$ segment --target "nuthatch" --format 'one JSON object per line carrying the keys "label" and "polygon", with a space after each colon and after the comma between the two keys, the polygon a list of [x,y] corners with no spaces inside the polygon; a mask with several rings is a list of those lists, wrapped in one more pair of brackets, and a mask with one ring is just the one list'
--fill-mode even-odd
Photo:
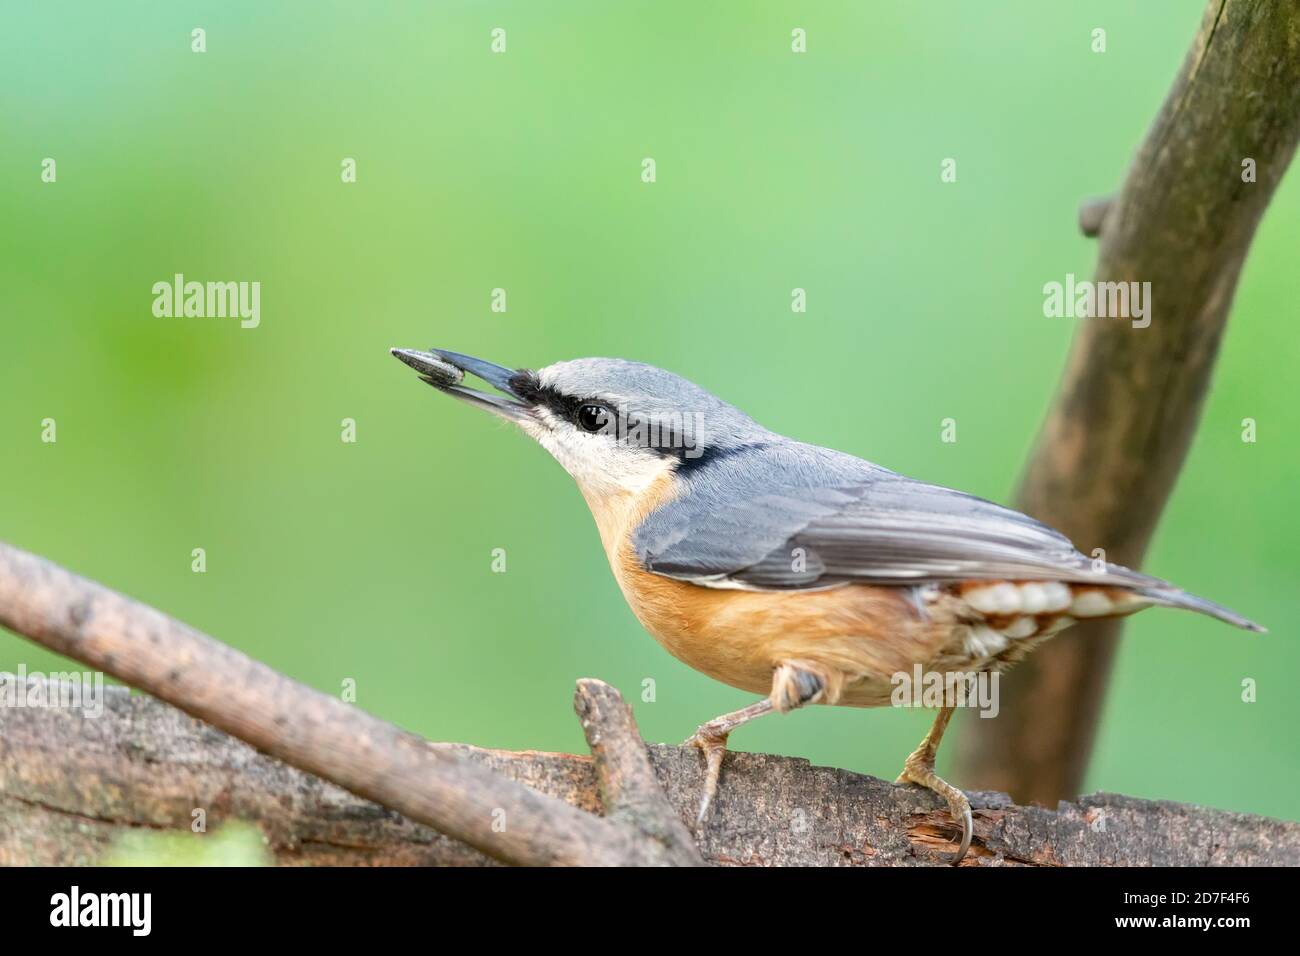
{"label": "nuthatch", "polygon": [[[1020,513],[976,497],[908,478],[848,454],[802,443],[769,431],[699,386],[653,366],[619,359],[581,358],[534,371],[511,369],[455,352],[391,350],[432,386],[514,422],[552,454],[576,481],[592,513],[615,578],[638,620],[674,657],[721,682],[767,696],[752,705],[707,722],[688,740],[704,754],[706,775],[697,824],[703,824],[716,790],[728,735],[739,726],[773,710],[783,713],[810,703],[869,707],[890,704],[895,675],[921,669],[935,674],[1001,672],[1049,637],[1081,619],[1121,616],[1154,605],[1192,609],[1253,632],[1264,629],[1235,613],[1156,578],[1083,556],[1058,532]],[[930,732],[906,761],[899,779],[931,789],[944,798],[963,835],[954,862],[966,853],[973,833],[970,803],[962,792],[935,774],[935,754],[954,708],[946,699]],[[504,398],[462,386],[466,372],[498,389]]]}

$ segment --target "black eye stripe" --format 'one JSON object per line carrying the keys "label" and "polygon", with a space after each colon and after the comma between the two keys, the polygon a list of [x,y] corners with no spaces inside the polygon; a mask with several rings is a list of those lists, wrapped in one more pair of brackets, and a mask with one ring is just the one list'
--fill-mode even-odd
{"label": "black eye stripe", "polygon": [[[593,395],[577,397],[561,393],[552,386],[542,385],[535,372],[522,368],[510,379],[509,386],[520,399],[535,406],[545,407],[559,418],[574,424],[578,429],[589,432],[608,430],[611,424],[617,422],[617,429],[613,430],[614,438],[621,438],[620,429],[633,428],[640,419],[633,412],[628,412],[625,421],[618,418],[621,413],[616,403]],[[697,460],[703,451],[693,446],[689,448],[682,443],[684,436],[672,427],[665,431],[659,431],[660,442],[644,446],[649,450],[664,457],[687,463],[690,468],[700,468],[705,462]],[[599,406],[614,418],[599,428],[586,428],[580,419],[584,406]]]}
{"label": "black eye stripe", "polygon": [[[621,412],[615,403],[594,395],[579,398],[564,394],[550,385],[542,385],[533,369],[522,368],[511,377],[510,388],[524,403],[549,409],[557,418],[569,421],[583,432],[611,431],[610,424],[617,424],[612,431],[616,439],[621,437],[618,430],[625,427],[632,428],[638,421],[637,416],[629,413],[627,420],[619,419]],[[693,445],[689,447],[681,443],[684,437],[672,428],[667,432],[668,440],[645,446],[649,450],[666,458],[680,460],[688,470],[704,467],[706,462],[700,458],[704,451]],[[597,428],[594,419],[588,423],[594,427],[585,427],[581,420],[582,409],[586,406],[599,406],[615,418]],[[660,431],[658,436],[663,437],[664,432]]]}
{"label": "black eye stripe", "polygon": [[563,394],[551,386],[541,384],[535,372],[522,368],[509,380],[510,387],[520,398],[528,403],[545,407],[559,417],[575,423],[581,407],[588,404],[596,404],[609,407],[613,404],[594,396],[576,397]]}
{"label": "black eye stripe", "polygon": [[[583,406],[600,406],[613,416],[618,428],[631,427],[638,420],[634,413],[629,413],[626,422],[617,418],[621,413],[615,402],[590,395],[581,398],[563,394],[551,386],[542,385],[536,373],[527,369],[520,369],[509,381],[510,388],[519,399],[531,405],[546,408],[559,418],[572,423],[581,430],[594,432],[602,429],[584,427],[580,419]],[[647,450],[666,458],[678,461],[687,472],[701,469],[715,458],[706,454],[707,450],[699,447],[694,440],[689,446],[683,442],[686,434],[678,434],[676,427],[670,427],[667,432],[659,431],[659,442],[645,445]],[[616,429],[613,434],[617,440],[620,436]]]}

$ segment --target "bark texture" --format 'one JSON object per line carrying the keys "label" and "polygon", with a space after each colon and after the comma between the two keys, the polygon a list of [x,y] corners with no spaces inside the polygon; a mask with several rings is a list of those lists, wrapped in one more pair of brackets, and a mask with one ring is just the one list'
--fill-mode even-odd
{"label": "bark texture", "polygon": [[[228,820],[248,820],[262,829],[275,862],[286,865],[477,865],[493,861],[466,844],[281,762],[152,698],[110,687],[103,716],[90,719],[70,710],[0,708],[0,865],[79,865],[94,863],[119,836],[137,828],[189,832],[194,809],[205,809],[209,833]],[[706,860],[719,865],[932,865],[941,863],[955,832],[938,797],[922,790],[784,757],[732,752],[725,763],[716,809],[700,843]],[[1300,824],[1177,804],[1098,794],[1054,810],[1014,806],[1004,795],[972,794],[976,836],[965,865],[1300,865]],[[548,795],[585,814],[604,812],[594,758],[555,753],[490,751],[458,744],[426,744],[430,749]],[[651,744],[649,764],[679,825],[695,811],[702,781],[701,759],[694,749]],[[525,825],[505,816],[505,827]]]}

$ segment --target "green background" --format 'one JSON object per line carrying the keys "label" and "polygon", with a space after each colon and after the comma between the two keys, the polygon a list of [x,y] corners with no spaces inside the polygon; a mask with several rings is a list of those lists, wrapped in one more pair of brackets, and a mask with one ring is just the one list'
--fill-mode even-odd
{"label": "green background", "polygon": [[[858,454],[914,476],[1006,501],[1056,383],[1075,320],[1042,317],[1042,284],[1090,274],[1096,247],[1074,224],[1080,199],[1113,191],[1171,81],[1200,19],[1200,2],[954,3],[4,4],[0,30],[0,537],[159,607],[315,687],[334,693],[354,678],[359,706],[432,738],[519,749],[583,750],[570,699],[575,678],[598,675],[625,690],[648,739],[680,741],[702,721],[751,699],[676,663],[638,626],[615,587],[581,496],[561,469],[521,434],[427,388],[387,354],[389,346],[446,347],[522,367],[593,354],[645,359],[696,380],[775,430]],[[1128,627],[1087,787],[1300,818],[1296,490],[1300,184],[1292,173],[1264,219],[1244,274],[1201,428],[1145,568],[1271,626],[1261,638],[1191,614],[1153,610]],[[747,726],[732,744],[893,777],[929,722],[924,712],[816,709]],[[261,281],[261,327],[244,331],[234,319],[155,319],[150,287],[179,271],[191,279]],[[0,668],[62,669],[62,661],[0,633]],[[808,53],[790,53],[791,28],[807,29]],[[489,31],[507,29],[508,53],[491,54]],[[942,158],[958,159],[958,182],[940,183]],[[791,314],[792,288],[807,288],[808,313]],[[508,313],[489,311],[494,287],[508,290]],[[1241,442],[1242,418],[1258,420],[1258,443]],[[207,29],[207,53],[190,52],[192,28]],[[357,159],[358,183],[341,183],[343,158]],[[657,160],[658,182],[641,183],[642,158]],[[945,417],[958,420],[958,442],[939,441]],[[57,159],[57,183],[40,182],[43,158]],[[1243,678],[1258,680],[1258,702],[1240,701]],[[341,442],[341,419],[357,420],[357,443]],[[208,572],[191,573],[194,547],[206,548]],[[45,417],[57,420],[57,444],[40,442]],[[491,572],[492,549],[506,549],[507,573]],[[1109,32],[1104,55],[1089,49],[1097,26]],[[644,679],[656,681],[655,702],[639,699]]]}

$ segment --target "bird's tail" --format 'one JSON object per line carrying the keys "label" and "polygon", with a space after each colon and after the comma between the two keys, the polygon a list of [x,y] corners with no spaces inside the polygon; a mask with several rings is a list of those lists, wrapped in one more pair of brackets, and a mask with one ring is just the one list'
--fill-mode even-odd
{"label": "bird's tail", "polygon": [[1249,631],[1266,634],[1268,629],[1223,606],[1181,590],[1171,585],[1136,588],[1135,592],[1157,605],[1188,609],[1208,615],[1224,622]]}

